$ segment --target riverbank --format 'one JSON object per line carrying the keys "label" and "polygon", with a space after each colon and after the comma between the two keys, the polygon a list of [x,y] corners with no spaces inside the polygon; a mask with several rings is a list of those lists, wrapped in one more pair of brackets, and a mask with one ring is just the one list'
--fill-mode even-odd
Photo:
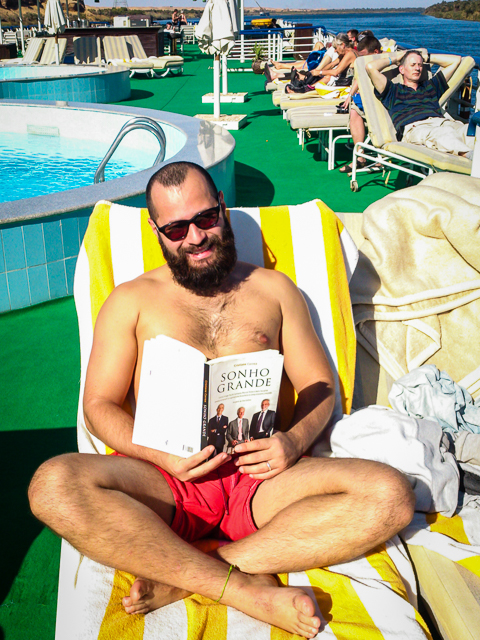
{"label": "riverbank", "polygon": [[480,0],[459,0],[454,2],[444,2],[433,5],[427,8],[424,13],[433,17],[444,19],[461,20],[480,22]]}

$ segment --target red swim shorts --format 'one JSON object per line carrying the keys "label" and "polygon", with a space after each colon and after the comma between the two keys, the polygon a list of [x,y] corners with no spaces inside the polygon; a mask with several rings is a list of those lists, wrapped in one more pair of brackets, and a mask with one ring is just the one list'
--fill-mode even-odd
{"label": "red swim shorts", "polygon": [[[183,482],[175,478],[159,467],[151,463],[165,478],[173,494],[176,506],[176,512],[171,526],[172,530],[187,542],[192,542],[208,536],[233,541],[243,538],[258,530],[252,518],[251,502],[256,491],[262,480],[256,480],[238,472],[232,459],[213,472],[197,480],[189,482]],[[111,455],[125,456],[115,452]]]}

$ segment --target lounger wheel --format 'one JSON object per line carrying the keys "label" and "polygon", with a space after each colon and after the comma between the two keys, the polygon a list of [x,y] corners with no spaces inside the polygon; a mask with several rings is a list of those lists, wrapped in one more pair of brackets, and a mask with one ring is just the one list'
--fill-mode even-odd
{"label": "lounger wheel", "polygon": [[350,182],[350,187],[352,192],[358,192],[359,190],[358,182],[356,180]]}
{"label": "lounger wheel", "polygon": [[407,174],[406,179],[406,187],[408,187],[412,186],[413,182],[413,176],[411,174]]}

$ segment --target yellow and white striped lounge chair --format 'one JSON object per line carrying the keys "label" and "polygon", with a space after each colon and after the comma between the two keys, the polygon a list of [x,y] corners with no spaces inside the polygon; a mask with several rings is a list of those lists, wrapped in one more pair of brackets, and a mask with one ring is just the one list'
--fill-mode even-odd
{"label": "yellow and white striped lounge chair", "polygon": [[168,73],[177,74],[181,74],[183,71],[183,67],[184,61],[183,57],[176,55],[163,56],[159,57],[151,56],[147,58],[145,51],[138,36],[134,34],[125,36],[131,60],[136,61],[141,61],[146,60],[149,62],[153,63],[153,73],[159,77],[165,77]]}
{"label": "yellow and white striped lounge chair", "polygon": [[91,36],[83,36],[81,37],[74,37],[73,42],[74,60],[75,64],[88,65],[102,65],[101,48],[101,43],[100,38]]}
{"label": "yellow and white striped lounge chair", "polygon": [[[357,143],[354,150],[351,184],[352,191],[358,191],[358,186],[356,180],[356,160],[357,156],[380,163],[389,168],[399,170],[415,176],[422,177],[435,171],[448,171],[470,175],[472,162],[465,157],[446,153],[419,145],[397,141],[395,129],[388,112],[374,94],[374,88],[366,69],[366,65],[372,60],[382,57],[388,57],[388,54],[377,54],[373,56],[358,57],[355,63],[355,74],[359,87],[371,140],[371,143]],[[453,93],[460,87],[464,79],[472,70],[475,65],[473,58],[465,57],[448,83],[449,88],[440,99],[440,105],[444,106]]]}
{"label": "yellow and white striped lounge chair", "polygon": [[[40,61],[40,65],[49,65],[56,64],[55,41],[54,37],[46,38],[45,44]],[[58,47],[59,63],[62,63],[65,56],[67,43],[67,38],[58,38]]]}
{"label": "yellow and white striped lounge chair", "polygon": [[24,65],[35,64],[39,62],[45,44],[46,38],[40,37],[35,37],[30,39],[25,54],[22,58],[9,59],[1,60],[9,65]]}
{"label": "yellow and white striped lounge chair", "polygon": [[[269,268],[280,270],[289,275],[306,295],[316,330],[320,333],[336,375],[337,415],[350,410],[355,362],[355,343],[348,287],[348,282],[357,260],[356,248],[339,219],[319,200],[302,205],[228,210],[235,235],[239,258]],[[107,568],[80,555],[64,541],[62,547],[57,615],[56,640],[131,639],[154,640],[222,640],[251,637],[257,640],[293,640],[293,636],[225,606],[196,595],[144,616],[127,616],[121,605],[121,598],[127,594],[134,580],[133,576]],[[412,640],[424,640],[429,637],[425,624],[410,602],[415,602],[415,584],[411,564],[396,538],[354,561],[327,568],[281,576],[283,583],[302,586],[315,598],[322,621],[322,637],[340,640],[392,639],[402,637]],[[82,395],[96,317],[103,303],[114,287],[164,263],[158,243],[148,224],[148,211],[104,202],[96,204],[79,255],[74,286],[81,338],[81,389],[78,422],[79,449],[83,452],[107,454],[106,447],[86,430],[82,408]],[[292,389],[290,408],[293,412],[294,397]]]}
{"label": "yellow and white striped lounge chair", "polygon": [[130,77],[136,74],[145,74],[154,77],[153,62],[147,60],[141,61],[135,61],[131,60],[130,54],[125,36],[105,36],[103,39],[103,45],[107,64],[115,66],[123,66],[130,69]]}

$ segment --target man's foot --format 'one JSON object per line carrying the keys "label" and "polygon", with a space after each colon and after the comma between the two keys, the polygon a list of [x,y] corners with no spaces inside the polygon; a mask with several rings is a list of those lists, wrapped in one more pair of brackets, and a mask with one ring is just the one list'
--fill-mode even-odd
{"label": "man's foot", "polygon": [[122,599],[122,603],[127,614],[145,614],[187,597],[191,595],[190,592],[163,584],[140,578],[137,578],[132,586],[130,590],[130,595]]}
{"label": "man's foot", "polygon": [[[353,171],[353,163],[351,163],[341,167],[339,170],[340,173],[346,173],[349,175],[351,175]],[[362,158],[358,158],[357,161],[357,170],[365,168],[366,164],[366,160]]]}
{"label": "man's foot", "polygon": [[256,619],[273,625],[291,633],[308,638],[314,638],[319,632],[321,621],[315,614],[315,607],[311,598],[301,588],[279,587],[275,577],[268,575],[259,575],[255,576],[244,574],[247,579],[246,583],[239,593],[234,607]]}

